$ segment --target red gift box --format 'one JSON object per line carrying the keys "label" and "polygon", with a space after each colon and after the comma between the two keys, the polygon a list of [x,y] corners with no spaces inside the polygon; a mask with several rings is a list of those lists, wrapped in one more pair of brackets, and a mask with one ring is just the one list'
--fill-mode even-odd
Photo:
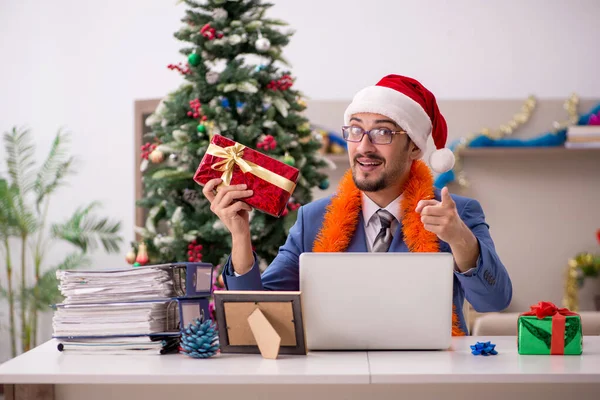
{"label": "red gift box", "polygon": [[299,170],[286,164],[220,135],[214,135],[208,148],[194,176],[194,181],[201,185],[205,185],[210,179],[219,178],[223,179],[222,185],[246,184],[248,188],[253,190],[253,196],[241,200],[249,205],[266,213],[277,217],[281,216],[296,185],[299,175]]}

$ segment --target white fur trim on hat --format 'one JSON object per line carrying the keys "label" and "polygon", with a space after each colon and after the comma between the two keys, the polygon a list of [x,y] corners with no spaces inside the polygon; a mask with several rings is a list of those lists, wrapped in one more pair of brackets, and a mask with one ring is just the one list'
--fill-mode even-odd
{"label": "white fur trim on hat", "polygon": [[434,151],[430,156],[429,161],[430,166],[435,172],[442,173],[449,171],[454,167],[455,157],[453,153],[450,149],[446,148],[442,148]]}
{"label": "white fur trim on hat", "polygon": [[349,125],[352,115],[359,113],[375,113],[384,115],[396,122],[401,128],[405,129],[412,141],[425,153],[428,138],[431,133],[432,125],[430,118],[421,105],[409,97],[402,93],[390,88],[382,86],[370,86],[363,89],[356,94],[344,114],[344,124]]}

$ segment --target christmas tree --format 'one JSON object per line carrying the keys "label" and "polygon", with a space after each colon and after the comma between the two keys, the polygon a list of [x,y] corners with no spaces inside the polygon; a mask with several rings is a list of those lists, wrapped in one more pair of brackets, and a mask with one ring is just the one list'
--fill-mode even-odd
{"label": "christmas tree", "polygon": [[284,215],[280,219],[254,210],[250,217],[252,239],[255,250],[264,265],[270,263],[287,237],[289,229],[295,221],[297,208],[311,201],[313,188],[327,189],[327,177],[319,170],[327,165],[318,151],[322,145],[301,112],[307,107],[302,95],[294,86],[294,80],[281,51],[288,43],[294,32],[282,32],[285,22],[265,17],[271,5],[258,0],[211,0],[200,2],[188,0],[183,26],[174,36],[187,44],[180,52],[186,57],[185,61],[167,67],[181,74],[185,83],[161,100],[155,111],[145,122],[151,129],[141,150],[144,196],[136,205],[148,209],[145,226],[135,228],[142,239],[126,257],[131,264],[137,259],[140,264],[191,261],[202,261],[220,265],[231,251],[231,235],[212,212],[200,186],[192,178],[214,134],[219,134],[300,169],[300,177]]}

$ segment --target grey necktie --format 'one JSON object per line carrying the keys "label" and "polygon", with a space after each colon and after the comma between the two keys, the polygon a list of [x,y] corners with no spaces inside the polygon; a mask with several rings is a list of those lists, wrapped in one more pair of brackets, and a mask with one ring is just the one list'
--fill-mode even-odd
{"label": "grey necktie", "polygon": [[391,213],[383,209],[379,209],[377,212],[381,222],[381,229],[374,241],[372,252],[387,252],[391,243],[392,239],[392,233],[390,227],[394,217]]}

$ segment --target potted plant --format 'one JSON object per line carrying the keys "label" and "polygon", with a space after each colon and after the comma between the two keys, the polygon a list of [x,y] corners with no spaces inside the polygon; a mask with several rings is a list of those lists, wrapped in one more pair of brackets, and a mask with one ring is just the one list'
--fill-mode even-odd
{"label": "potted plant", "polygon": [[[14,128],[4,134],[4,141],[7,173],[4,177],[0,172],[0,253],[6,268],[7,282],[0,282],[0,294],[8,303],[8,312],[11,353],[13,357],[17,355],[17,337],[20,337],[20,351],[26,351],[36,346],[39,312],[48,310],[48,306],[61,300],[56,273],[60,269],[73,269],[89,265],[88,254],[100,246],[107,252],[118,252],[123,239],[120,235],[120,223],[95,214],[99,204],[95,202],[75,209],[71,217],[61,223],[51,223],[48,219],[51,198],[66,182],[68,176],[74,172],[74,157],[70,156],[67,148],[69,135],[60,130],[54,138],[49,153],[41,165],[35,166],[35,147],[29,130]],[[73,245],[73,250],[55,265],[48,265],[47,250],[57,241],[65,241]],[[17,327],[17,312],[19,322]]]}

